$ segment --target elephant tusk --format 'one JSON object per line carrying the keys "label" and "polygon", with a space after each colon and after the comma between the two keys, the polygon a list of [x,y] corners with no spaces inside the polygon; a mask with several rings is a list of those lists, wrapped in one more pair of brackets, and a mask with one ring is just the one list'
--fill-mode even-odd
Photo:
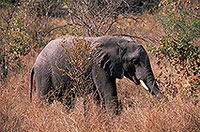
{"label": "elephant tusk", "polygon": [[149,89],[145,83],[143,82],[145,81],[140,80],[141,85],[147,90],[149,90]]}

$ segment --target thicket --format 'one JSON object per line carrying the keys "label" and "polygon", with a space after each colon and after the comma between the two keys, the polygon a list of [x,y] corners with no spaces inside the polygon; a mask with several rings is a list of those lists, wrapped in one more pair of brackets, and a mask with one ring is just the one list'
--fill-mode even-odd
{"label": "thicket", "polygon": [[[134,32],[137,24],[143,21],[129,12],[128,13],[131,2],[121,4],[126,1],[99,1],[90,0],[86,1],[84,0],[78,1],[60,1],[55,0],[51,1],[37,1],[36,3],[16,1],[2,1],[1,4],[0,15],[1,19],[0,28],[0,62],[1,80],[5,80],[6,77],[9,71],[18,71],[23,67],[22,58],[29,53],[31,49],[36,49],[47,44],[52,38],[48,36],[53,36],[53,32],[58,33],[58,31],[63,34],[83,36],[98,36],[126,32],[130,32],[130,34],[139,34]],[[199,91],[198,90],[200,83],[199,79],[200,63],[199,39],[200,33],[200,24],[198,11],[199,5],[186,0],[177,2],[167,1],[162,1],[160,4],[159,16],[160,14],[160,23],[165,33],[161,38],[159,46],[155,46],[149,45],[149,49],[161,60],[166,57],[178,74],[183,74],[184,78],[189,81],[190,86],[183,90],[186,95],[197,95]],[[65,24],[59,26],[50,22],[56,17],[54,16],[67,20]],[[170,93],[178,89],[173,84],[169,84],[168,91]],[[132,21],[132,23],[130,28],[120,22],[124,20]],[[138,1],[149,7],[153,7],[151,6],[158,2],[155,0],[154,3],[146,4],[146,1]],[[62,14],[56,14],[58,8],[66,11]],[[57,8],[53,5],[58,5]],[[123,13],[119,15],[120,12]]]}
{"label": "thicket", "polygon": [[[117,26],[119,21],[128,18],[128,17],[136,21],[137,19],[125,13],[122,17],[118,18],[117,14],[123,10],[122,4],[123,0],[117,1],[108,1],[104,0],[99,4],[95,3],[91,0],[87,1],[83,0],[79,1],[56,1],[58,0],[48,1],[44,0],[38,1],[22,1],[2,1],[1,4],[0,15],[1,19],[0,28],[1,35],[0,36],[0,62],[1,80],[5,80],[7,75],[9,71],[19,71],[23,67],[22,60],[23,56],[29,53],[31,49],[35,50],[41,47],[46,45],[48,41],[52,39],[54,34],[53,33],[57,34],[61,33],[62,35],[69,34],[67,35],[90,36],[99,36],[103,35],[108,34],[114,25]],[[66,20],[65,24],[59,25],[52,22],[54,20],[58,18],[61,18]],[[62,10],[63,12],[59,12]],[[103,7],[102,2],[104,5]]]}
{"label": "thicket", "polygon": [[[180,1],[176,2],[168,1],[164,1],[160,3],[162,9],[161,9],[159,13],[161,26],[163,27],[165,33],[162,37],[158,46],[149,45],[149,50],[151,51],[162,61],[165,57],[175,69],[178,74],[184,74],[180,79],[175,81],[174,84],[178,83],[181,79],[185,78],[190,81],[188,81],[189,85],[181,89],[185,95],[192,96],[199,96],[200,76],[200,52],[199,48],[200,30],[200,23],[199,8],[197,3],[190,3],[192,2],[187,0],[185,1]],[[170,87],[168,92],[172,92],[172,89],[177,90],[173,83]]]}
{"label": "thicket", "polygon": [[24,66],[22,60],[25,55],[26,55],[33,49],[35,50],[43,46],[48,42],[48,38],[49,32],[54,26],[50,23],[51,19],[50,17],[46,16],[39,16],[38,13],[37,7],[33,4],[29,4],[28,2],[24,2],[16,1],[12,3],[12,1],[2,1],[0,4],[1,4],[0,13],[0,71],[1,75],[0,76],[1,81],[5,82],[7,76],[10,71],[18,73]]}
{"label": "thicket", "polygon": [[72,82],[72,90],[77,96],[86,97],[87,94],[90,93],[93,87],[93,85],[91,77],[91,73],[92,57],[91,59],[92,53],[92,43],[84,38],[77,37],[73,37],[70,43],[68,41],[64,39],[63,42],[63,48],[65,49],[66,57],[67,58],[65,58],[68,63],[66,64],[67,70],[61,69],[62,72],[63,70],[63,74],[69,77],[71,77],[70,78]]}
{"label": "thicket", "polygon": [[[20,73],[8,78],[8,83],[2,86],[0,83],[0,131],[101,131],[175,131],[200,131],[199,120],[199,79],[199,22],[198,5],[195,6],[190,3],[181,1],[175,3],[167,0],[162,1],[162,8],[150,15],[148,13],[143,16],[135,16],[127,13],[116,15],[116,9],[122,5],[111,3],[106,6],[97,7],[93,5],[99,3],[86,3],[82,0],[77,3],[72,0],[66,0],[73,3],[65,3],[61,4],[67,10],[68,14],[61,15],[64,20],[65,24],[61,25],[56,24],[64,21],[57,21],[57,17],[63,13],[56,15],[51,3],[65,0],[53,0],[49,3],[41,2],[51,0],[42,0],[38,3],[18,3],[13,4],[8,0],[3,0],[4,4],[0,3],[0,63],[1,82],[9,72],[14,71]],[[155,74],[158,82],[164,92],[169,98],[169,102],[161,103],[141,88],[135,85],[127,79],[117,80],[118,91],[118,95],[123,107],[122,115],[116,116],[107,114],[98,109],[95,104],[91,103],[87,120],[83,118],[82,100],[78,98],[74,109],[71,113],[67,113],[61,104],[56,101],[51,105],[46,104],[42,105],[37,102],[36,96],[30,104],[28,87],[29,83],[29,73],[35,58],[31,54],[27,55],[32,49],[37,50],[44,46],[50,39],[58,37],[57,34],[87,36],[99,36],[107,34],[122,33],[128,33],[132,35],[140,35],[149,42],[154,43],[155,35],[147,36],[155,28],[159,34],[165,33],[157,46],[149,45],[149,48],[159,61],[155,64],[154,56],[149,55],[152,63],[152,68],[157,68],[154,73],[159,71],[159,74]],[[83,92],[84,88],[90,87],[90,82],[84,74],[88,69],[90,62],[90,42],[80,39],[75,38],[71,44],[71,48],[64,47],[69,56],[69,61],[74,65],[68,65],[72,71],[68,72],[61,69],[62,71],[73,79],[73,91]],[[154,27],[154,19],[160,15],[160,29]],[[22,59],[25,55],[31,62],[23,69],[23,64]],[[173,68],[164,63],[168,60]],[[193,98],[186,98],[183,94],[188,96]],[[95,0],[85,0],[85,2],[93,1]],[[177,97],[172,97],[169,95],[175,95]],[[106,3],[111,1],[105,0]],[[157,12],[161,12],[158,16]],[[188,83],[184,82],[185,79]],[[89,51],[84,53],[83,51]]]}
{"label": "thicket", "polygon": [[30,44],[32,39],[31,38],[28,34],[25,28],[24,21],[24,17],[20,16],[20,12],[19,8],[13,5],[1,10],[1,18],[0,33],[1,31],[0,40],[0,45],[1,45],[0,49],[1,75],[1,79],[6,77],[8,70],[12,70],[17,68],[21,68],[22,66],[22,62],[21,64],[22,57],[26,55],[30,50],[31,46]]}

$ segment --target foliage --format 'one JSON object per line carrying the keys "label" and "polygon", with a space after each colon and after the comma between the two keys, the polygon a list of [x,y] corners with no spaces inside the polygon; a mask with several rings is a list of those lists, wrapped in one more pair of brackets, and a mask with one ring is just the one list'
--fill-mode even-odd
{"label": "foliage", "polygon": [[71,78],[71,81],[73,81],[73,90],[77,93],[84,96],[85,95],[90,92],[91,88],[92,88],[91,69],[92,61],[91,57],[92,53],[92,44],[90,41],[83,38],[77,37],[73,37],[75,38],[72,38],[71,42],[68,42],[68,41],[64,39],[63,42],[63,47],[65,50],[67,57],[65,58],[67,62],[68,62],[66,66],[68,70],[66,72],[64,69],[60,69],[64,72],[64,74]]}
{"label": "foliage", "polygon": [[[36,49],[36,47],[40,47],[41,41],[45,43],[49,37],[51,31],[51,36],[58,37],[54,34],[52,34],[52,30],[57,29],[56,24],[52,25],[50,17],[40,15],[37,17],[36,8],[28,4],[26,9],[22,7],[13,8],[11,3],[12,8],[6,8],[0,11],[0,65],[5,64],[4,68],[10,68],[11,62],[16,63],[14,51],[21,61],[26,61],[28,65],[20,71],[20,74],[16,74],[9,76],[5,85],[0,85],[0,131],[48,131],[58,131],[62,132],[71,131],[92,131],[96,132],[115,131],[132,131],[143,132],[147,131],[151,132],[176,131],[200,131],[199,120],[199,113],[200,109],[199,104],[199,96],[196,98],[187,98],[178,92],[174,98],[169,97],[169,102],[162,103],[155,100],[153,96],[142,90],[140,86],[136,86],[129,80],[125,78],[122,80],[117,80],[117,88],[119,97],[125,107],[120,115],[116,116],[103,112],[97,107],[93,101],[90,105],[90,109],[86,120],[83,115],[82,100],[78,99],[74,109],[71,113],[66,112],[62,105],[59,102],[55,101],[50,105],[38,103],[38,99],[34,98],[31,104],[28,96],[29,72],[35,61],[35,56],[29,54],[22,60],[21,59],[28,52],[30,48]],[[185,67],[178,64],[179,58],[175,59],[176,53],[180,50],[170,49],[169,44],[175,46],[178,33],[174,28],[171,32],[167,31],[158,47],[149,47],[158,58],[160,63],[159,67],[155,64],[152,65],[156,72],[160,71],[158,77],[159,85],[164,85],[172,93],[174,88],[181,89],[188,95],[193,95],[197,93],[197,88],[199,88],[198,78],[193,78],[194,76],[187,73],[194,74],[198,77],[199,74],[194,72],[185,72],[191,70],[189,63]],[[83,76],[81,73],[86,71],[85,63],[90,64],[90,60],[86,60],[81,54],[89,49],[90,42],[76,38],[71,42],[72,48],[65,48],[66,53],[73,51],[69,61],[74,65],[74,67],[68,66],[73,69],[71,74],[63,70],[63,74],[70,74],[74,82],[74,88],[78,90],[86,85],[80,81],[85,80],[87,76]],[[123,32],[133,34],[137,29],[134,20],[124,19],[124,21],[118,21],[112,26],[111,30],[118,33]],[[145,15],[138,24],[143,29],[153,27],[148,23],[154,23],[155,13],[153,16]],[[162,68],[170,71],[171,66],[165,65],[165,58],[169,58],[169,60],[177,69],[177,74],[173,70],[170,74],[166,74],[158,68]],[[77,34],[76,31],[81,30],[84,25],[80,26],[73,24],[76,26],[65,26],[68,31],[67,34],[70,34],[72,29],[72,35]],[[184,75],[190,86],[176,85],[175,83],[182,84]],[[198,37],[197,40],[193,39],[190,43],[194,47],[198,47]],[[99,30],[100,35],[104,34],[105,29],[103,26]],[[83,17],[84,22],[90,26],[94,27]],[[157,33],[162,34],[162,28],[158,28]],[[187,25],[192,23],[189,18],[190,22],[182,23]],[[172,56],[170,59],[167,53],[167,50]],[[143,19],[148,24],[140,23]],[[80,54],[77,53],[75,49],[80,49]],[[191,61],[188,57],[184,62]],[[90,51],[85,53],[90,56]],[[163,7],[173,6],[169,4]],[[68,23],[72,19],[66,19]],[[159,47],[164,45],[166,49]],[[140,34],[141,30],[135,34]],[[178,39],[182,44],[186,44]],[[116,31],[118,28],[123,30]],[[8,59],[7,55],[12,56]],[[3,55],[6,59],[2,60]],[[44,9],[50,9],[49,6]],[[107,9],[105,6],[101,9]],[[2,75],[2,66],[0,71]],[[5,1],[12,1],[10,0],[2,0]],[[89,19],[91,21],[96,19]],[[179,74],[181,78],[177,77]],[[88,48],[83,45],[89,46]],[[168,26],[171,27],[170,23]],[[175,44],[172,43],[174,40]],[[199,18],[197,13],[197,18]],[[103,18],[98,20],[103,20]]]}
{"label": "foliage", "polygon": [[19,0],[1,0],[0,3],[0,9],[3,8],[7,7],[8,6],[13,6],[14,4],[18,4]]}
{"label": "foliage", "polygon": [[200,21],[197,10],[198,9],[197,5],[192,4],[188,1],[181,1],[177,2],[163,1],[165,2],[161,3],[163,6],[162,10],[160,12],[161,23],[163,27],[166,34],[167,35],[163,35],[160,41],[160,45],[158,47],[152,46],[151,45],[150,50],[160,58],[166,57],[172,66],[176,69],[177,73],[184,71],[187,79],[192,80],[190,83],[192,85],[186,94],[190,94],[198,93],[197,89],[199,88],[200,82],[196,79],[190,79],[188,78],[193,78],[200,77],[200,54],[199,45],[197,44],[200,36]]}
{"label": "foliage", "polygon": [[18,15],[20,11],[21,10],[17,7],[12,6],[10,7],[9,7],[3,11],[1,11],[1,23],[0,28],[1,36],[0,34],[1,42],[1,57],[4,56],[6,61],[6,67],[10,69],[8,70],[14,70],[14,69],[22,67],[22,57],[26,55],[30,50],[31,48],[30,44],[32,40],[28,34],[25,28],[24,18]]}
{"label": "foliage", "polygon": [[51,18],[47,16],[38,16],[37,11],[38,13],[38,11],[34,4],[29,4],[25,2],[20,2],[19,0],[18,5],[9,4],[5,4],[4,8],[0,9],[0,64],[0,71],[1,73],[0,78],[4,80],[5,80],[6,77],[8,73],[8,71],[13,71],[18,72],[20,67],[21,69],[23,66],[22,58],[29,53],[32,48],[35,50],[45,45],[48,41],[48,39],[53,39],[49,37],[49,34],[53,35],[55,29],[56,30],[55,26],[51,23]]}

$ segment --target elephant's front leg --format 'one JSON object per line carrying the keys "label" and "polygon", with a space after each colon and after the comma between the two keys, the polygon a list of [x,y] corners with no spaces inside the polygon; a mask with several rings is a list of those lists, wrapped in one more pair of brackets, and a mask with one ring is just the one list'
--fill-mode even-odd
{"label": "elephant's front leg", "polygon": [[118,101],[116,85],[116,79],[113,77],[109,76],[107,72],[103,69],[97,66],[94,66],[92,70],[92,77],[97,90],[98,94],[102,107],[108,111],[114,111],[115,114],[119,113],[118,112]]}

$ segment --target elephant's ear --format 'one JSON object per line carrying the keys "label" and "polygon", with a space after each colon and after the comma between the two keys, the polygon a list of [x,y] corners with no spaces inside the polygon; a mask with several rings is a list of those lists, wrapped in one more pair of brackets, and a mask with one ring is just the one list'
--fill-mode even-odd
{"label": "elephant's ear", "polygon": [[95,58],[94,56],[95,61],[98,65],[99,66],[105,70],[110,76],[121,79],[124,75],[124,71],[121,60],[121,56],[122,50],[116,42],[112,42],[112,43],[107,42],[105,43],[101,43],[96,46],[95,51]]}

